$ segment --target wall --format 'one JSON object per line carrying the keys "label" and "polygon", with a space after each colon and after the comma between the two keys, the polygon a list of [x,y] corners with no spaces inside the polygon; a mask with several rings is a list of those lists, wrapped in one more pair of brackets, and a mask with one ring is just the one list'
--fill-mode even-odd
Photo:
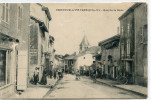
{"label": "wall", "polygon": [[[48,21],[47,14],[46,16],[45,11],[42,10],[42,6],[41,6],[36,3],[31,3],[30,6],[31,4],[30,9],[30,15],[35,17],[40,20],[44,22],[48,29],[49,27],[50,26],[46,24],[46,21]],[[39,17],[39,15],[40,15],[40,16]]]}
{"label": "wall", "polygon": [[[30,47],[33,47],[35,53],[32,54],[36,56],[31,60],[35,60],[36,58],[36,63],[34,64],[30,64],[30,69],[29,73],[30,79],[31,80],[34,74],[35,67],[39,67],[40,68],[39,71],[39,82],[41,79],[43,71],[46,61],[45,55],[44,53],[49,51],[48,45],[49,41],[49,33],[45,31],[41,30],[41,29],[38,22],[36,20],[30,19],[31,28],[30,35],[31,37],[30,44],[31,42]],[[46,22],[47,20],[48,22],[48,19],[46,15],[45,11],[42,10],[42,6],[41,6],[36,3],[31,3],[30,6],[30,16],[32,16],[39,20],[40,21],[44,22],[45,24]],[[32,56],[30,53],[30,57]]]}
{"label": "wall", "polygon": [[74,63],[74,68],[75,70],[80,69],[80,66],[85,66],[83,65],[87,66],[91,66],[92,65],[94,60],[92,54],[86,54],[82,56],[79,56]]}
{"label": "wall", "polygon": [[[121,46],[124,44],[124,58],[127,58],[127,42],[128,38],[130,41],[130,56],[131,58],[134,54],[134,46],[135,48],[134,43],[134,14],[135,13],[131,12],[129,14],[122,19],[120,21],[120,25],[121,31],[120,29],[120,34],[121,42],[120,40]],[[130,27],[129,31],[130,29],[129,34],[129,38],[128,36],[128,23]],[[122,31],[122,26],[123,28],[123,34]]]}
{"label": "wall", "polygon": [[[16,78],[16,70],[19,70],[15,68],[18,64],[17,59],[17,51],[21,50],[25,50],[28,51],[28,43],[29,27],[28,28],[29,22],[29,4],[21,4],[11,3],[9,6],[9,21],[7,26],[0,18],[0,31],[2,33],[15,38],[20,40],[15,50],[15,45],[14,47],[13,42],[6,42],[6,45],[2,46],[8,51],[7,52],[7,72],[8,72],[7,76],[7,80],[9,80],[9,83],[3,87],[0,88],[0,92],[1,96],[0,97],[7,97],[13,94],[16,90],[16,81],[19,81]],[[21,5],[23,9],[23,12],[22,23],[24,22],[21,27],[21,32],[18,32],[17,28],[18,16],[18,6]],[[0,4],[0,17],[1,19],[2,13],[2,4]],[[6,49],[11,49],[9,50]],[[27,54],[26,56],[28,56]]]}
{"label": "wall", "polygon": [[[6,23],[2,20],[2,11],[3,13],[2,9],[3,5],[2,7],[3,3],[0,3],[0,32],[4,33],[2,34],[7,34],[8,36],[9,28],[10,25]],[[16,8],[14,8],[10,10],[12,10]],[[11,5],[9,8],[12,7]],[[12,11],[10,11],[10,12],[11,12]],[[9,22],[10,22],[10,21],[9,20]]]}
{"label": "wall", "polygon": [[[102,62],[101,66],[103,70],[102,69],[104,75],[105,74],[106,74],[108,78],[112,78],[113,79],[117,77],[119,68],[120,66],[120,62],[119,64],[120,59],[120,55],[119,51],[120,53],[119,39],[118,37],[118,40],[114,40],[110,42],[108,42],[105,44],[101,45],[101,55],[102,53],[101,62]],[[112,60],[110,60],[109,61],[108,56],[111,56],[112,58]],[[110,44],[114,44],[113,46],[111,45],[107,45]]]}
{"label": "wall", "polygon": [[136,75],[135,80],[136,84],[138,84],[146,86],[147,84],[147,73],[148,75],[147,71],[148,67],[147,69],[148,66],[147,61],[147,30],[146,28],[146,32],[144,28],[143,31],[144,31],[143,34],[143,39],[145,40],[141,41],[140,41],[142,37],[141,35],[141,31],[142,33],[141,27],[145,28],[144,27],[145,24],[147,27],[147,4],[141,4],[141,5],[137,7],[134,11],[135,21],[135,36],[136,40],[135,41],[137,50],[136,48],[136,54],[135,59],[136,57],[135,62],[136,60],[135,66],[135,70],[136,74],[135,72]]}

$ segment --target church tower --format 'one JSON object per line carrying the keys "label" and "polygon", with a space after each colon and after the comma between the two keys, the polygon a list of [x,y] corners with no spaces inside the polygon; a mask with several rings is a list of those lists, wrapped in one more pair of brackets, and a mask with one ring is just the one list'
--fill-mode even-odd
{"label": "church tower", "polygon": [[89,48],[90,45],[88,41],[86,36],[84,34],[84,36],[79,46],[80,46],[80,50],[78,51],[82,52],[80,51],[84,51],[88,48]]}

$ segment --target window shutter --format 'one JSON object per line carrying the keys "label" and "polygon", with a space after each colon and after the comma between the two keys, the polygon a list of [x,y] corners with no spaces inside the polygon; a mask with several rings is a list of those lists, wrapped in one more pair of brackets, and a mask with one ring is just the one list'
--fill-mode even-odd
{"label": "window shutter", "polygon": [[139,38],[139,43],[143,43],[143,29],[144,28],[140,27],[139,36],[138,34]]}

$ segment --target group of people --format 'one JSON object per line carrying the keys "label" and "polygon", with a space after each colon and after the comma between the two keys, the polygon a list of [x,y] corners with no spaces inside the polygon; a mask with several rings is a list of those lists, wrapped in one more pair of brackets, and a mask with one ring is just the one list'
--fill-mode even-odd
{"label": "group of people", "polygon": [[43,71],[43,73],[41,81],[39,83],[39,67],[36,67],[34,73],[33,77],[31,81],[31,83],[34,83],[32,84],[37,85],[37,83],[44,85],[48,84],[47,83],[47,72],[46,67]]}
{"label": "group of people", "polygon": [[[90,77],[92,78],[94,82],[96,82],[97,70],[94,69],[90,71]],[[80,78],[80,74],[81,76],[80,70],[77,70],[76,73],[76,79],[79,80]]]}
{"label": "group of people", "polygon": [[54,79],[59,79],[63,78],[63,71],[61,69],[57,69],[55,70],[54,71]]}
{"label": "group of people", "polygon": [[63,73],[61,69],[57,70],[59,69],[55,69],[53,73],[51,72],[53,71],[50,72],[49,73],[45,67],[42,74],[42,77],[40,81],[39,78],[39,67],[36,67],[34,73],[33,77],[31,81],[32,84],[37,85],[37,83],[41,84],[42,85],[46,85],[47,83],[47,76],[51,75],[50,76],[50,78],[54,77],[54,79],[59,79],[63,78]]}

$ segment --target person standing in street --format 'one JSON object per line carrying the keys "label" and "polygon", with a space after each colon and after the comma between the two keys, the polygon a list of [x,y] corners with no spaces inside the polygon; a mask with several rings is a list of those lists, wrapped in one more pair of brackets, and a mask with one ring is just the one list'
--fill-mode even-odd
{"label": "person standing in street", "polygon": [[77,70],[76,75],[76,79],[79,80],[80,78],[80,72],[81,71]]}
{"label": "person standing in street", "polygon": [[36,86],[39,80],[39,69],[40,68],[36,67],[34,73],[34,83]]}
{"label": "person standing in street", "polygon": [[43,75],[41,80],[41,84],[44,85],[48,84],[47,83],[47,72],[46,67],[43,71]]}
{"label": "person standing in street", "polygon": [[54,79],[56,79],[56,70],[54,70]]}
{"label": "person standing in street", "polygon": [[95,68],[93,71],[93,82],[96,82],[96,72],[97,72]]}

